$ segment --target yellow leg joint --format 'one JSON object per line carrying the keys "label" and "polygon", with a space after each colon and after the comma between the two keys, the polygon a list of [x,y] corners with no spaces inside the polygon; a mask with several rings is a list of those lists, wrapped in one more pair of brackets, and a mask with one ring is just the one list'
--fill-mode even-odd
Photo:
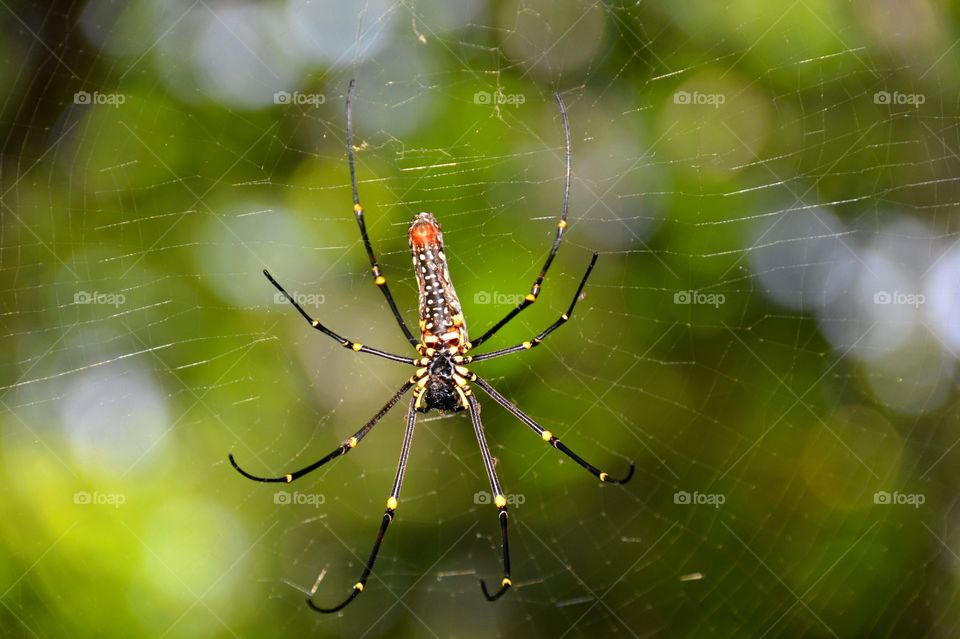
{"label": "yellow leg joint", "polygon": [[382,276],[377,276],[375,279],[375,284],[379,286],[383,286],[386,282],[386,278]]}
{"label": "yellow leg joint", "polygon": [[525,295],[525,300],[531,302],[531,303],[536,301],[536,296],[531,293],[532,294],[529,294]]}
{"label": "yellow leg joint", "polygon": [[565,229],[568,225],[567,221],[565,220],[560,220],[557,226],[561,229]]}
{"label": "yellow leg joint", "polygon": [[362,344],[358,343],[354,343],[353,342],[352,347],[353,350],[358,352],[362,350],[363,346]]}
{"label": "yellow leg joint", "polygon": [[357,213],[361,213],[363,210],[362,206],[358,203],[353,206],[353,210]]}
{"label": "yellow leg joint", "polygon": [[353,436],[355,437],[351,437],[348,441],[348,447],[353,448],[357,445],[358,441],[357,437]]}
{"label": "yellow leg joint", "polygon": [[524,341],[522,344],[523,348],[528,349],[532,348],[532,343],[529,341]]}
{"label": "yellow leg joint", "polygon": [[319,321],[314,319],[314,320],[311,321],[311,325],[316,328],[320,326],[320,322]]}
{"label": "yellow leg joint", "polygon": [[606,481],[608,474],[605,472],[601,472],[599,475],[599,479],[602,481]]}
{"label": "yellow leg joint", "polygon": [[285,477],[285,481],[288,483],[292,482],[293,478],[291,474],[286,474]]}
{"label": "yellow leg joint", "polygon": [[397,509],[398,505],[398,501],[396,497],[392,496],[387,499],[387,509],[393,511]]}
{"label": "yellow leg joint", "polygon": [[542,439],[546,442],[548,442],[552,441],[553,437],[552,431],[544,430],[541,434]]}
{"label": "yellow leg joint", "polygon": [[495,505],[499,508],[506,506],[507,502],[505,496],[499,494],[495,496],[494,501]]}
{"label": "yellow leg joint", "polygon": [[361,582],[357,582],[353,587],[355,591],[362,592],[364,588],[364,584]]}
{"label": "yellow leg joint", "polygon": [[511,579],[507,578],[503,578],[501,582],[501,587],[507,587],[512,586],[512,582]]}
{"label": "yellow leg joint", "polygon": [[470,408],[469,402],[467,398],[470,393],[469,389],[459,385],[454,387],[459,396],[460,400],[460,404],[465,410],[469,410]]}

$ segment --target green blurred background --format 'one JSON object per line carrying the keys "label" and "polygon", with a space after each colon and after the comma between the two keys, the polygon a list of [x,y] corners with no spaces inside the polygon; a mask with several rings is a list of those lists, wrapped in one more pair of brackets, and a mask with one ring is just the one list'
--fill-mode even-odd
{"label": "green blurred background", "polygon": [[[363,2],[152,0],[0,3],[0,354],[0,474],[0,637],[693,637],[953,637],[960,633],[956,362],[960,344],[960,187],[960,11],[926,1],[605,3],[370,0]],[[488,344],[492,349],[527,339],[564,311],[593,249],[602,255],[574,319],[536,350],[474,368],[587,459],[617,475],[634,458],[638,475],[625,487],[599,484],[482,396],[486,429],[512,508],[513,590],[495,605],[483,601],[476,579],[499,579],[499,532],[468,416],[429,414],[418,427],[398,515],[364,595],[339,615],[319,616],[305,607],[302,593],[315,587],[321,606],[341,600],[362,569],[391,485],[402,434],[402,404],[352,454],[287,487],[251,483],[229,467],[228,451],[254,474],[281,474],[320,458],[369,419],[410,373],[407,367],[348,352],[310,329],[260,275],[266,267],[331,328],[366,344],[405,354],[408,348],[372,283],[351,210],[343,94],[356,77],[355,134],[361,195],[375,247],[408,324],[416,324],[416,289],[406,245],[406,227],[417,211],[433,211],[443,224],[450,267],[474,337],[494,322],[530,287],[551,242],[562,197],[563,130],[552,93],[560,91],[569,109],[574,152],[570,228],[539,302]]]}

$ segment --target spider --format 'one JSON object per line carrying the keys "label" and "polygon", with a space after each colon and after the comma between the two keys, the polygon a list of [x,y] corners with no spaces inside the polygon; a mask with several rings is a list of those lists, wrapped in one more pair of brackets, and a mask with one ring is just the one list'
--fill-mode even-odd
{"label": "spider", "polygon": [[397,355],[344,338],[310,316],[266,269],[264,275],[315,329],[339,342],[345,348],[416,367],[416,371],[366,424],[326,456],[299,470],[277,477],[258,477],[242,469],[230,453],[229,460],[235,469],[246,478],[259,482],[290,483],[354,449],[408,390],[413,388],[398,467],[376,539],[361,575],[344,601],[330,608],[319,607],[313,600],[313,591],[307,597],[308,606],[319,613],[334,613],[344,608],[362,592],[372,571],[386,532],[397,510],[417,415],[435,409],[444,412],[469,412],[497,510],[501,534],[503,573],[499,588],[491,594],[484,580],[479,581],[487,601],[496,601],[512,586],[508,537],[508,514],[507,501],[497,476],[480,417],[480,406],[470,386],[475,385],[549,444],[595,476],[602,482],[624,484],[633,476],[635,466],[632,461],[625,477],[614,478],[583,459],[468,368],[471,364],[532,349],[571,317],[599,255],[594,252],[566,313],[534,337],[516,345],[476,355],[467,354],[492,337],[511,320],[535,302],[567,228],[571,171],[570,130],[565,106],[560,95],[556,94],[565,134],[565,175],[562,211],[551,250],[529,293],[497,323],[472,342],[469,338],[463,312],[448,271],[440,225],[432,214],[424,212],[417,214],[408,230],[409,241],[419,292],[419,339],[415,338],[401,316],[373,251],[364,220],[364,212],[359,200],[352,137],[352,105],[355,82],[350,80],[346,98],[346,141],[355,216],[370,264],[375,285],[381,290],[400,329],[419,355],[415,358]]}

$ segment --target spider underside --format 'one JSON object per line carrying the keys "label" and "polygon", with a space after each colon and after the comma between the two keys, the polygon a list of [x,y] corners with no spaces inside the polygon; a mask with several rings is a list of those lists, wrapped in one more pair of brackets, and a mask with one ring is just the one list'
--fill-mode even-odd
{"label": "spider underside", "polygon": [[411,224],[408,235],[419,292],[419,340],[415,337],[402,318],[378,263],[366,229],[363,209],[359,201],[352,136],[352,103],[354,83],[350,81],[346,101],[347,147],[355,215],[376,286],[381,290],[396,321],[406,338],[417,351],[418,357],[407,357],[372,348],[342,337],[307,314],[294,298],[265,270],[265,276],[315,329],[339,342],[345,348],[416,367],[415,372],[373,418],[326,456],[304,468],[278,477],[258,477],[242,469],[230,453],[229,460],[237,471],[252,481],[274,483],[290,483],[353,449],[403,396],[412,389],[400,459],[394,482],[374,545],[360,577],[344,601],[327,609],[313,602],[313,591],[307,598],[308,605],[317,612],[330,613],[343,609],[362,592],[374,566],[382,541],[399,505],[399,498],[417,415],[434,409],[444,412],[468,411],[483,459],[500,525],[503,556],[503,576],[498,590],[491,593],[482,579],[480,583],[485,598],[494,602],[512,586],[508,537],[508,506],[496,473],[480,418],[479,403],[470,386],[475,385],[549,444],[604,482],[621,484],[629,481],[635,471],[633,462],[624,478],[613,478],[583,459],[468,368],[469,364],[532,349],[571,317],[599,255],[594,253],[566,312],[538,335],[519,344],[473,356],[468,353],[489,339],[518,314],[535,302],[567,228],[571,168],[570,133],[565,104],[556,94],[565,134],[565,178],[562,209],[552,247],[529,293],[497,323],[471,343],[461,307],[449,275],[440,225],[431,213],[418,213]]}

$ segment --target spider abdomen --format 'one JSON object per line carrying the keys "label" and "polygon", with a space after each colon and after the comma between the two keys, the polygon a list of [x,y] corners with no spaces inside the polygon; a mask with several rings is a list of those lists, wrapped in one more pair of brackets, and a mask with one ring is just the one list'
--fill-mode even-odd
{"label": "spider abdomen", "polygon": [[409,241],[419,292],[419,314],[422,349],[446,350],[452,353],[467,352],[469,341],[461,305],[451,280],[444,252],[441,227],[432,214],[423,212],[415,217],[409,229]]}

